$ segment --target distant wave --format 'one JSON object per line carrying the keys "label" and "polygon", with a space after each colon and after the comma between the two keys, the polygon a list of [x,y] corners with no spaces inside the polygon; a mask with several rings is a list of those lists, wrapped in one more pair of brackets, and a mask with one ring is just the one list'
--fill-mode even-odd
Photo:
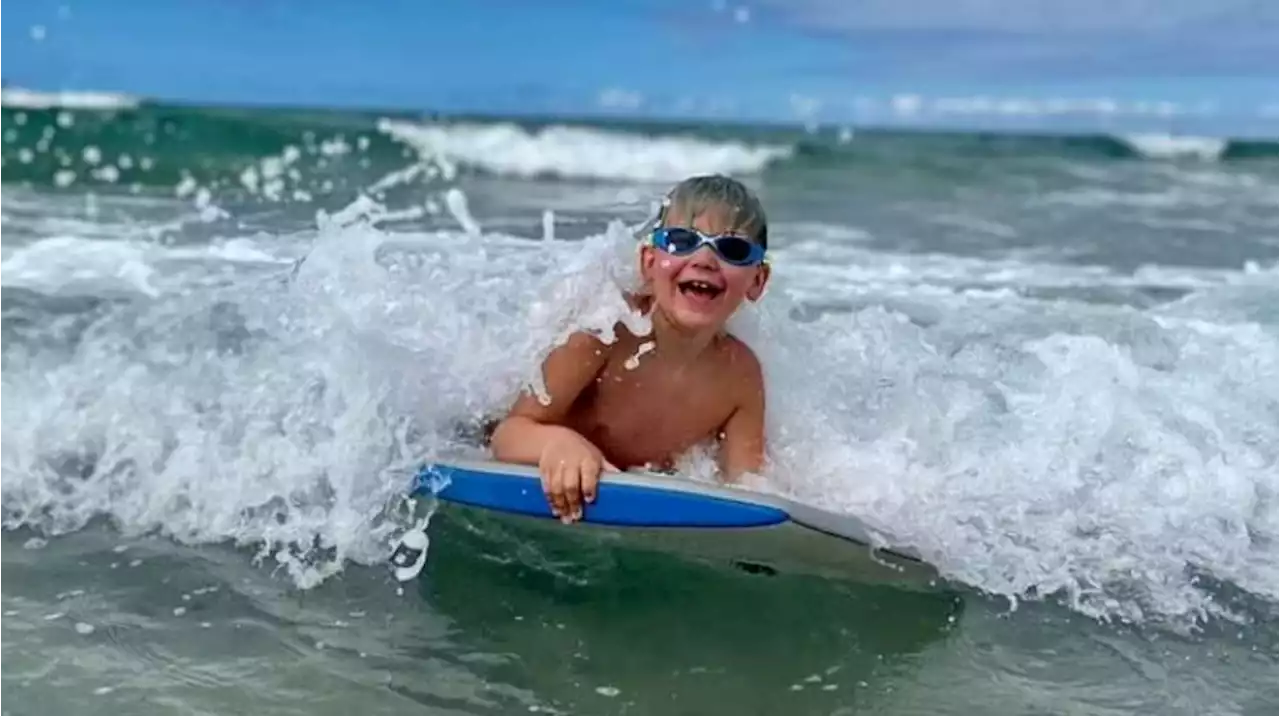
{"label": "distant wave", "polygon": [[717,141],[685,136],[653,136],[585,127],[554,125],[533,129],[510,123],[486,124],[422,124],[393,120],[381,120],[377,127],[387,135],[414,148],[424,158],[460,163],[498,174],[526,177],[543,176],[649,181],[672,180],[699,173],[753,174],[761,171],[772,162],[791,156],[791,146],[753,145],[735,141]]}
{"label": "distant wave", "polygon": [[796,145],[795,156],[811,161],[829,163],[867,160],[888,155],[943,158],[947,156],[976,157],[1073,157],[1091,159],[1199,160],[1204,161],[1277,158],[1278,146],[1275,140],[1253,140],[1165,134],[1022,134],[1002,132],[971,132],[864,130],[848,133],[834,142],[822,135],[807,137]]}
{"label": "distant wave", "polygon": [[1228,145],[1228,140],[1210,137],[1180,136],[1165,134],[1134,134],[1123,135],[1119,138],[1133,147],[1136,151],[1145,156],[1158,159],[1189,157],[1207,160],[1216,160],[1220,158]]}
{"label": "distant wave", "polygon": [[0,93],[0,106],[16,108],[39,109],[58,108],[84,110],[112,110],[133,108],[139,105],[140,99],[124,94],[104,92],[80,91],[43,92],[20,88],[4,88]]}

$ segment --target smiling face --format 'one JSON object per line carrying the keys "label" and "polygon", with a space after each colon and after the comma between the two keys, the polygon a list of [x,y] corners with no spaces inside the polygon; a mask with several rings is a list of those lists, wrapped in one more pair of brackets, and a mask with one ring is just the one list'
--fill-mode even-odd
{"label": "smiling face", "polygon": [[[676,256],[646,243],[641,249],[640,262],[641,275],[654,301],[655,307],[676,327],[692,331],[721,329],[744,299],[759,300],[769,276],[768,265],[744,267],[727,264],[707,245],[690,255]],[[674,205],[669,208],[664,226],[691,228],[710,237],[729,234],[750,238],[750,234],[734,222],[735,213],[730,207],[710,206],[693,216]]]}

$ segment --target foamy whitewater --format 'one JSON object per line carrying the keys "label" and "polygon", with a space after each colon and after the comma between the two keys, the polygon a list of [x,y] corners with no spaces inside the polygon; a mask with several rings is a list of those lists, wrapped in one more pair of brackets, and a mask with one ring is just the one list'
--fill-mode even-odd
{"label": "foamy whitewater", "polygon": [[[35,550],[106,523],[121,538],[246,547],[260,568],[313,595],[382,568],[394,539],[417,518],[403,497],[418,464],[462,450],[458,427],[503,411],[520,387],[537,383],[538,361],[571,330],[634,321],[619,296],[636,284],[634,228],[650,215],[666,182],[695,171],[737,172],[762,190],[772,215],[773,279],[761,304],[745,308],[731,326],[761,357],[767,377],[771,466],[756,487],[857,516],[895,543],[914,547],[963,593],[995,597],[1008,609],[1059,603],[1087,617],[1184,635],[1227,628],[1271,633],[1278,594],[1277,533],[1277,342],[1274,174],[1230,165],[1079,158],[1044,163],[1038,190],[1021,193],[1001,175],[966,175],[964,189],[945,195],[917,168],[852,168],[810,187],[789,143],[658,136],[592,128],[528,129],[505,123],[450,126],[387,120],[336,136],[310,134],[213,179],[187,172],[161,192],[91,184],[86,170],[68,184],[5,184],[4,204],[3,523]],[[368,190],[357,197],[318,188],[349,170]],[[684,462],[693,479],[713,479],[708,456],[694,453]],[[98,168],[126,152],[109,147],[92,154]],[[941,155],[947,186],[960,180]],[[434,537],[428,560],[449,547]]]}

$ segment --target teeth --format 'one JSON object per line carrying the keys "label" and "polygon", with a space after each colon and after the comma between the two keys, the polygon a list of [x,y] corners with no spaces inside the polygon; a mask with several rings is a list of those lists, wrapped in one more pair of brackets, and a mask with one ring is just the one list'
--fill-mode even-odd
{"label": "teeth", "polygon": [[680,284],[681,290],[695,290],[700,292],[704,292],[708,294],[718,294],[721,289],[714,285],[704,281],[696,280],[691,280]]}

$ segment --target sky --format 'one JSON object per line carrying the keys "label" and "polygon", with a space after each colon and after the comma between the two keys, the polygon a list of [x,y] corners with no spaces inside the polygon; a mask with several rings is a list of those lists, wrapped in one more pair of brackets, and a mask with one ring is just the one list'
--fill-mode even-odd
{"label": "sky", "polygon": [[1278,8],[1274,0],[546,0],[63,0],[29,0],[10,7],[0,32],[5,82],[32,89],[113,91],[149,97],[201,102],[423,109],[505,114],[590,114],[839,123],[1146,125],[1174,129],[1187,126],[1276,130]]}

